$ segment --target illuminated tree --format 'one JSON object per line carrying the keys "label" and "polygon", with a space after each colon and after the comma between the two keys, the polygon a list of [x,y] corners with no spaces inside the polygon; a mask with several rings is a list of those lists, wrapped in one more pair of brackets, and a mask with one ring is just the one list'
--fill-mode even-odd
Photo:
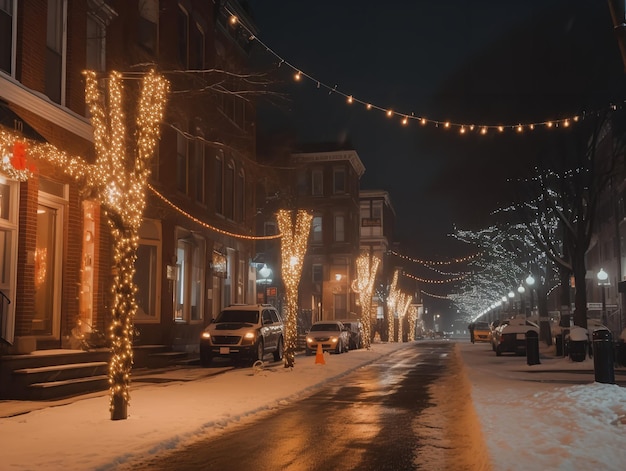
{"label": "illuminated tree", "polygon": [[399,275],[399,270],[396,269],[393,276],[391,284],[390,283],[387,299],[388,323],[388,341],[391,342],[395,341],[395,315],[399,293],[397,288],[397,284]]}
{"label": "illuminated tree", "polygon": [[134,266],[138,244],[138,233],[146,202],[146,190],[150,173],[150,163],[159,135],[159,125],[162,119],[169,85],[167,81],[154,73],[145,74],[137,111],[136,134],[136,146],[133,152],[126,148],[126,127],[124,121],[121,75],[113,71],[108,82],[108,107],[98,86],[96,74],[91,71],[86,73],[86,102],[89,108],[94,129],[94,141],[96,152],[96,162],[88,167],[87,185],[100,200],[113,236],[114,250],[114,266],[112,322],[110,328],[112,354],[109,369],[111,419],[115,420],[127,418],[127,408],[129,400],[130,373],[133,361],[132,347],[134,318],[137,308],[135,297],[136,289],[133,279],[135,272]]}
{"label": "illuminated tree", "polygon": [[353,280],[352,289],[359,294],[359,300],[361,307],[361,321],[363,328],[363,346],[368,350],[371,346],[371,319],[372,299],[374,283],[380,260],[378,257],[370,255],[366,253],[362,253],[357,259],[356,263],[357,273],[357,279]]}
{"label": "illuminated tree", "polygon": [[412,296],[405,293],[401,293],[398,295],[397,306],[397,310],[399,322],[398,333],[398,342],[403,342],[403,321],[409,307],[412,301]]}
{"label": "illuminated tree", "polygon": [[295,352],[297,348],[297,340],[298,288],[311,225],[312,215],[303,210],[292,211],[288,210],[278,210],[277,220],[281,236],[281,261],[282,275],[285,287],[286,297],[285,341],[284,364],[285,368],[293,367],[295,363]]}
{"label": "illuminated tree", "polygon": [[409,330],[407,336],[408,341],[413,341],[415,338],[415,333],[417,321],[417,317],[418,313],[417,306],[411,305],[408,310],[408,320]]}

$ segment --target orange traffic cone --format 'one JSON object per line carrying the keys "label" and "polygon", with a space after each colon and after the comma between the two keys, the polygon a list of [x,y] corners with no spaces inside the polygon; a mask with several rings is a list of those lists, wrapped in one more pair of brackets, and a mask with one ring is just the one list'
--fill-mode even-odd
{"label": "orange traffic cone", "polygon": [[315,364],[325,364],[325,361],[323,353],[322,346],[320,343],[318,343],[315,361]]}

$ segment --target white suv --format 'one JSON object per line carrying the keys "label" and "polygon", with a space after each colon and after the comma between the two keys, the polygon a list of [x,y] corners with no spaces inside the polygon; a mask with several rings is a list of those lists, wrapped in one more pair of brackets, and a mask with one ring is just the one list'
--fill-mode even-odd
{"label": "white suv", "polygon": [[268,304],[257,304],[255,305],[232,305],[224,309],[202,332],[200,342],[200,361],[202,366],[208,367],[214,357],[222,357],[241,358],[253,361],[263,360],[266,354],[271,352],[275,361],[279,361],[283,358],[284,346],[284,325],[281,316],[273,306]]}

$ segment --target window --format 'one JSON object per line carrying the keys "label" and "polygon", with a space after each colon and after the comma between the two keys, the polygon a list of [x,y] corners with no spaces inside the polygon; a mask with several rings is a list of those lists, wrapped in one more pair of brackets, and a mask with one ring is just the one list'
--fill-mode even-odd
{"label": "window", "polygon": [[194,150],[193,173],[195,181],[195,198],[198,203],[202,204],[206,204],[206,192],[207,184],[206,180],[206,173],[205,147],[203,142],[199,140],[194,142]]}
{"label": "window", "polygon": [[160,294],[159,289],[161,277],[160,263],[161,255],[161,230],[160,221],[145,219],[139,229],[139,243],[135,265],[136,269],[134,279],[137,289],[136,299],[138,308],[136,320],[143,322],[158,322],[160,315]]}
{"label": "window", "polygon": [[194,62],[193,65],[195,69],[199,70],[203,70],[205,67],[205,38],[204,29],[197,23],[195,23],[193,46],[194,51],[193,58]]}
{"label": "window", "polygon": [[235,166],[233,161],[230,161],[226,167],[225,171],[224,180],[224,214],[227,218],[232,219],[234,218],[234,205],[235,177]]}
{"label": "window", "polygon": [[347,318],[347,296],[344,294],[333,294],[334,310],[334,318],[336,319]]}
{"label": "window", "polygon": [[322,170],[312,170],[312,196],[323,196],[323,174]]}
{"label": "window", "polygon": [[307,177],[306,172],[302,171],[301,171],[297,173],[297,183],[296,181],[297,189],[297,194],[300,195],[306,195],[307,193]]}
{"label": "window", "polygon": [[12,75],[13,67],[13,63],[14,29],[14,18],[13,14],[14,8],[14,0],[0,0],[0,70]]}
{"label": "window", "polygon": [[159,15],[158,6],[159,0],[141,0],[139,4],[138,41],[139,45],[151,54],[155,53],[157,49],[157,43],[158,19]]}
{"label": "window", "polygon": [[337,167],[333,169],[333,194],[342,194],[346,192],[346,173],[344,167]]}
{"label": "window", "polygon": [[188,178],[187,174],[188,170],[188,153],[187,140],[181,131],[177,131],[177,166],[176,181],[178,190],[186,194],[187,190]]}
{"label": "window", "polygon": [[175,320],[181,322],[200,321],[203,317],[203,310],[204,274],[205,242],[203,238],[184,230],[179,230],[176,252],[177,267],[178,277],[176,281],[175,302]]}
{"label": "window", "polygon": [[239,222],[243,222],[245,215],[245,175],[243,169],[240,169],[238,174],[236,187],[235,204],[235,220]]}
{"label": "window", "polygon": [[321,283],[323,280],[323,265],[321,264],[313,264],[312,267],[312,281],[315,283]]}
{"label": "window", "polygon": [[187,11],[185,10],[179,4],[178,17],[178,57],[179,61],[184,67],[188,67],[189,41],[189,17]]}
{"label": "window", "polygon": [[343,215],[335,215],[334,222],[335,220],[334,231],[334,238],[335,242],[345,242],[345,220]]}
{"label": "window", "polygon": [[221,155],[217,155],[215,161],[215,173],[214,177],[215,193],[215,212],[218,214],[224,214],[223,201],[223,158]]}
{"label": "window", "polygon": [[87,0],[88,10],[86,28],[86,68],[90,70],[101,71],[105,71],[106,45],[106,27],[113,18],[114,12],[106,4],[97,2],[97,0]]}
{"label": "window", "polygon": [[320,216],[314,216],[312,222],[312,226],[311,231],[312,229],[311,241],[314,243],[319,243],[323,242],[323,238],[322,217]]}
{"label": "window", "polygon": [[64,97],[62,84],[64,79],[63,74],[64,59],[63,54],[65,35],[65,9],[65,0],[48,0],[46,36],[46,54],[45,93],[53,102],[61,104]]}

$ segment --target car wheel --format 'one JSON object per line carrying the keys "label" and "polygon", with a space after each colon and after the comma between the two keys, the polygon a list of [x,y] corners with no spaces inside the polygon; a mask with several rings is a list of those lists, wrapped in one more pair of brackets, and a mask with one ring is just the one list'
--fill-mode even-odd
{"label": "car wheel", "polygon": [[259,360],[263,361],[265,355],[264,348],[264,344],[262,339],[260,339],[257,344],[256,358],[253,360]]}
{"label": "car wheel", "polygon": [[281,336],[278,341],[278,344],[276,349],[273,354],[274,360],[275,361],[279,361],[283,358],[284,348],[284,344],[283,339]]}
{"label": "car wheel", "polygon": [[212,361],[212,357],[210,351],[206,350],[201,350],[200,355],[200,363],[202,367],[209,367]]}

